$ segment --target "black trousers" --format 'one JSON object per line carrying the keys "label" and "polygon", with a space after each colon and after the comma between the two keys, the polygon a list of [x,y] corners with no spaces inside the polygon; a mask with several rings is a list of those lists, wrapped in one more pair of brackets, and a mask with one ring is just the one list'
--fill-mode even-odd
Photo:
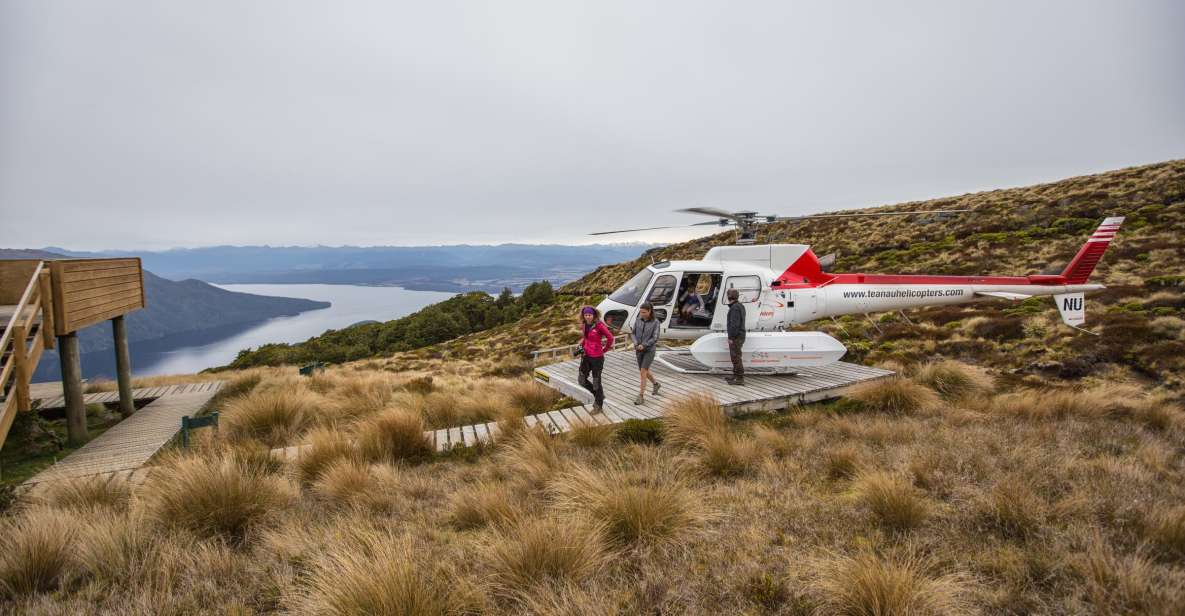
{"label": "black trousers", "polygon": [[729,338],[728,342],[730,357],[733,367],[734,378],[743,379],[744,375],[744,369],[741,355],[743,345],[746,339],[743,336],[738,338]]}
{"label": "black trousers", "polygon": [[[588,390],[594,395],[595,404],[599,406],[604,404],[604,395],[601,376],[604,365],[604,357],[593,357],[583,356],[579,369],[579,384]],[[589,377],[591,373],[591,382]]]}

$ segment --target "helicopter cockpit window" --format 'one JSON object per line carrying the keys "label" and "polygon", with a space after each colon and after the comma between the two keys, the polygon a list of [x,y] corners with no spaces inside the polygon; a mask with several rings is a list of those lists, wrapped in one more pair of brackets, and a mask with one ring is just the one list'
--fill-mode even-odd
{"label": "helicopter cockpit window", "polygon": [[624,305],[631,306],[636,306],[639,302],[646,287],[653,276],[653,272],[648,268],[642,270],[627,282],[610,295],[609,299]]}
{"label": "helicopter cockpit window", "polygon": [[671,275],[663,275],[658,277],[647,298],[648,302],[656,306],[664,306],[670,303],[675,294],[676,286],[676,278]]}

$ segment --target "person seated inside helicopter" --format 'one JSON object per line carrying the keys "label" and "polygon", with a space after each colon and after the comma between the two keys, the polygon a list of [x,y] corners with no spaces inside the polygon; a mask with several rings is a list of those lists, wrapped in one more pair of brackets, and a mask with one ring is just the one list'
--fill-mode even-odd
{"label": "person seated inside helicopter", "polygon": [[685,290],[679,301],[679,317],[677,325],[685,327],[709,327],[713,317],[713,311],[718,290],[719,276],[707,274],[686,274],[683,279],[681,288]]}

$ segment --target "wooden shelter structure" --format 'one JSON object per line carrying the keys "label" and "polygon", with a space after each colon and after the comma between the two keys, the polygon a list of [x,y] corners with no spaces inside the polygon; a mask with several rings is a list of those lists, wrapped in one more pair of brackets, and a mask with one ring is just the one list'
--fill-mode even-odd
{"label": "wooden shelter structure", "polygon": [[44,350],[58,347],[66,412],[68,441],[75,446],[88,440],[81,374],[81,359],[77,332],[106,320],[112,320],[117,369],[120,409],[125,416],[134,412],[131,382],[131,369],[124,315],[146,306],[141,261],[137,258],[112,258],[106,259],[16,260],[0,261],[0,384],[0,448],[4,442],[17,413],[31,411],[30,380]]}

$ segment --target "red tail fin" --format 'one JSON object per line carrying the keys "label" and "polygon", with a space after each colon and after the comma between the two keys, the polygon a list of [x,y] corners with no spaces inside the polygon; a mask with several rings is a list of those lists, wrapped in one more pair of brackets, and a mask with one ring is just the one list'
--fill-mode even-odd
{"label": "red tail fin", "polygon": [[1125,217],[1109,217],[1104,220],[1071,261],[1062,274],[1066,279],[1067,284],[1084,284],[1103,255],[1112,238],[1116,235]]}

